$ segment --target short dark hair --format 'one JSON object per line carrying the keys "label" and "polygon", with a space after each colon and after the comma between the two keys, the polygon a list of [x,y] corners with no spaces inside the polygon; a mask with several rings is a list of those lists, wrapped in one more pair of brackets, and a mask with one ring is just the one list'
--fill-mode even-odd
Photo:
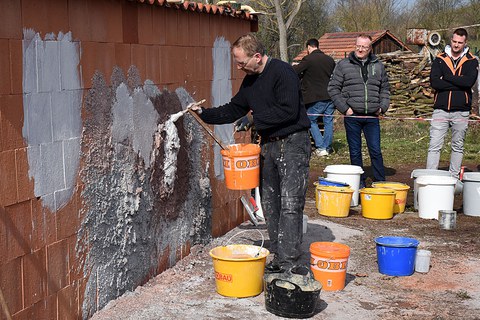
{"label": "short dark hair", "polygon": [[313,39],[309,39],[306,43],[307,48],[309,46],[317,48],[319,47],[319,41],[317,39],[311,38]]}
{"label": "short dark hair", "polygon": [[467,29],[462,28],[458,28],[454,30],[453,34],[455,34],[459,36],[465,36],[465,40],[469,39],[468,38],[468,34],[466,30]]}
{"label": "short dark hair", "polygon": [[250,33],[249,33],[238,38],[232,45],[232,49],[235,48],[239,48],[243,49],[245,53],[248,57],[252,57],[253,56],[257,53],[259,53],[263,56],[265,53],[265,49],[263,45],[257,38],[254,34]]}

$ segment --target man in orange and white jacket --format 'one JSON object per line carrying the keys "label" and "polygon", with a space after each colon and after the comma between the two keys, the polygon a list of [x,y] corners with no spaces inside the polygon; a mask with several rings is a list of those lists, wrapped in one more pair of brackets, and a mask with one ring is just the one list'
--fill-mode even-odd
{"label": "man in orange and white jacket", "polygon": [[452,132],[451,153],[449,171],[453,177],[458,178],[460,172],[463,155],[463,146],[469,118],[472,102],[472,88],[477,79],[478,73],[478,61],[469,51],[467,44],[468,35],[466,30],[462,28],[458,28],[453,33],[450,45],[446,46],[445,51],[437,56],[432,65],[430,77],[431,85],[435,92],[434,110],[430,128],[430,141],[428,152],[426,169],[437,169],[439,164],[441,150],[443,146],[445,136],[451,127]]}

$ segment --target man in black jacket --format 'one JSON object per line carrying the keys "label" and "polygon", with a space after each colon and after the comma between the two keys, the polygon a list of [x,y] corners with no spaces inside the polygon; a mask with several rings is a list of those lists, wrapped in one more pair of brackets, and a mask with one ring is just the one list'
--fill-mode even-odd
{"label": "man in black jacket", "polygon": [[468,34],[466,30],[462,28],[458,28],[453,33],[450,45],[446,46],[444,53],[439,54],[432,64],[430,79],[432,88],[436,90],[435,95],[434,109],[430,129],[430,142],[428,150],[427,162],[426,169],[437,169],[439,163],[441,150],[443,146],[445,136],[450,127],[452,131],[451,153],[449,170],[453,177],[458,178],[460,172],[463,155],[463,147],[464,139],[468,125],[469,114],[471,109],[472,91],[471,89],[477,79],[478,71],[478,62],[476,58],[468,52],[467,41]]}
{"label": "man in black jacket", "polygon": [[[364,34],[357,37],[355,49],[348,57],[337,63],[328,87],[328,91],[338,111],[346,115],[344,122],[349,149],[351,165],[363,166],[361,134],[363,130],[370,157],[375,181],[385,181],[385,172],[380,143],[380,124],[378,116],[388,110],[390,98],[388,77],[384,66],[372,52],[372,37]],[[360,188],[365,187],[365,174],[361,175]]]}
{"label": "man in black jacket", "polygon": [[[309,39],[306,44],[308,53],[299,64],[292,66],[301,79],[302,91],[304,101],[310,121],[310,131],[314,141],[316,149],[313,155],[320,156],[327,156],[331,150],[331,145],[333,138],[333,115],[335,108],[327,91],[328,82],[335,67],[335,63],[333,58],[323,53],[319,48],[319,43],[317,39]],[[317,124],[318,116],[322,114],[324,130],[323,136]]]}
{"label": "man in black jacket", "polygon": [[269,248],[275,255],[274,260],[266,267],[266,271],[273,272],[283,271],[295,265],[301,253],[300,247],[303,234],[303,211],[308,181],[309,162],[311,149],[308,129],[310,125],[302,99],[299,79],[292,67],[283,61],[268,57],[262,44],[251,34],[246,34],[232,44],[232,53],[235,65],[247,74],[244,79],[238,92],[229,103],[215,108],[207,108],[193,107],[203,120],[210,124],[220,124],[231,123],[252,111],[254,125],[261,138],[261,158],[260,156],[262,203],[271,244]]}

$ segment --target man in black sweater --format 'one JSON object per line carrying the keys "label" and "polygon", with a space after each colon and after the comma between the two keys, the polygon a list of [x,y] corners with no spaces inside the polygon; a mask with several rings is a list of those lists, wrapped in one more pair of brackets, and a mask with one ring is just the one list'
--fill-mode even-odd
{"label": "man in black sweater", "polygon": [[[293,66],[294,70],[298,73],[301,79],[302,91],[304,101],[310,121],[310,131],[314,141],[316,149],[313,154],[321,157],[329,155],[333,138],[333,116],[335,108],[331,99],[327,91],[329,81],[335,67],[335,62],[333,58],[323,53],[319,48],[319,41],[316,39],[309,39],[306,44],[308,54],[303,58],[301,62]],[[318,115],[322,115],[323,120],[324,134],[322,135],[317,123]]]}
{"label": "man in black sweater", "polygon": [[247,74],[244,79],[238,92],[227,104],[214,108],[205,109],[200,107],[193,107],[204,122],[211,124],[222,124],[231,123],[252,111],[254,126],[261,138],[261,178],[262,204],[271,244],[269,250],[276,255],[273,260],[266,268],[266,272],[282,272],[295,265],[301,253],[300,246],[302,239],[303,211],[308,180],[309,163],[311,149],[308,130],[310,123],[302,100],[299,79],[292,67],[285,62],[268,57],[262,44],[250,33],[236,40],[232,47],[232,54],[236,66]]}

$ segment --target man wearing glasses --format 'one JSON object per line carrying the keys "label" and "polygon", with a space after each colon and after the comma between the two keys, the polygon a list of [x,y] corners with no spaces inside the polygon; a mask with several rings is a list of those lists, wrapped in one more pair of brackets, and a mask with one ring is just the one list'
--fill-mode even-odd
{"label": "man wearing glasses", "polygon": [[236,40],[232,46],[232,55],[237,68],[247,73],[238,92],[229,103],[215,108],[192,107],[198,113],[203,121],[210,124],[220,124],[231,123],[252,111],[254,125],[261,138],[261,155],[260,159],[261,177],[262,204],[270,240],[270,251],[275,254],[273,261],[266,266],[266,272],[282,272],[297,264],[301,252],[300,248],[303,232],[303,211],[308,181],[309,164],[311,148],[309,134],[310,123],[302,99],[299,79],[292,66],[280,60],[268,57],[262,44],[250,33]]}
{"label": "man wearing glasses", "polygon": [[[346,115],[344,123],[349,150],[351,164],[363,167],[362,154],[362,139],[361,134],[363,130],[369,153],[375,181],[385,181],[385,172],[380,143],[380,126],[378,116],[388,110],[390,98],[388,78],[384,66],[372,52],[372,38],[368,35],[363,34],[356,38],[355,51],[351,52],[348,57],[340,61],[335,68],[328,87],[328,92],[337,110]],[[365,187],[365,174],[361,175],[360,188]]]}

